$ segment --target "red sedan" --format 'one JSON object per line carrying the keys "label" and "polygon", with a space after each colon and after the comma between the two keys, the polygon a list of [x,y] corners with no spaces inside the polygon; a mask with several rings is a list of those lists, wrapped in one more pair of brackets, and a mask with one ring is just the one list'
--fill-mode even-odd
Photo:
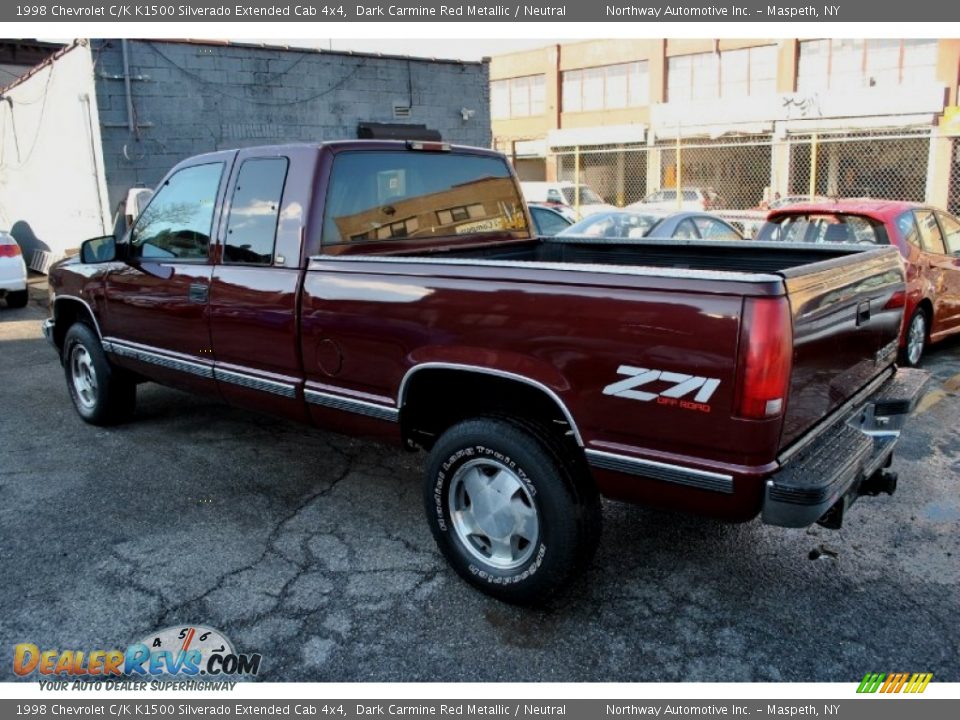
{"label": "red sedan", "polygon": [[837,200],[797,204],[771,211],[756,239],[786,242],[895,244],[906,262],[907,293],[903,326],[900,339],[902,362],[911,365],[918,364],[928,343],[935,342],[960,331],[960,220],[938,209],[909,202],[874,200]]}

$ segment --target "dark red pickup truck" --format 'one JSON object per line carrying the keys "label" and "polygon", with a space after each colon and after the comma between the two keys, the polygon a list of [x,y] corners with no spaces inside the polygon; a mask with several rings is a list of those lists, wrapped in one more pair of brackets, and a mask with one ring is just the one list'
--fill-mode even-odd
{"label": "dark red pickup truck", "polygon": [[225,150],[186,160],[171,171],[125,238],[94,238],[51,272],[52,314],[44,330],[61,355],[71,399],[82,418],[94,424],[122,421],[133,413],[137,384],[147,380],[220,396],[227,402],[346,433],[370,436],[429,451],[423,484],[426,516],[440,548],[459,574],[491,595],[517,602],[541,599],[589,561],[600,534],[600,496],[697,512],[737,522],[757,517],[780,526],[839,525],[847,507],[858,495],[892,492],[896,477],[887,470],[902,421],[916,403],[926,375],[894,367],[904,302],[904,275],[897,249],[818,245],[535,238],[515,177],[503,155],[436,143],[350,142]]}

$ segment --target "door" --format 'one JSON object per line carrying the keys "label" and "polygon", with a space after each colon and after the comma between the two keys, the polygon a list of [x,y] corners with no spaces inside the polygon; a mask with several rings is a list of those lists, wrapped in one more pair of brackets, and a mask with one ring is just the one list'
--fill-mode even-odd
{"label": "door", "polygon": [[956,320],[954,316],[957,311],[950,299],[949,287],[951,274],[956,268],[952,257],[947,254],[944,237],[934,211],[930,209],[915,210],[916,218],[924,251],[923,256],[928,284],[932,291],[932,298],[934,309],[929,332],[932,340],[936,340],[937,336],[950,331]]}
{"label": "door", "polygon": [[300,259],[300,234],[303,208],[308,206],[306,198],[298,197],[287,177],[312,177],[307,158],[297,154],[264,156],[262,150],[239,151],[228,192],[229,203],[219,253],[213,272],[210,297],[210,321],[216,380],[222,396],[230,403],[306,421],[306,410],[299,392],[303,377],[299,348],[298,290]]}
{"label": "door", "polygon": [[939,261],[943,276],[943,284],[944,296],[943,303],[945,327],[944,331],[953,332],[960,330],[960,220],[946,213],[938,211],[937,216],[942,233],[945,250],[945,255]]}
{"label": "door", "polygon": [[206,156],[192,165],[178,167],[162,183],[128,235],[128,262],[110,272],[105,281],[106,308],[102,329],[109,349],[118,363],[139,371],[153,379],[193,391],[216,391],[212,370],[213,363],[207,311],[212,268],[212,238],[218,223],[225,176],[234,152]]}

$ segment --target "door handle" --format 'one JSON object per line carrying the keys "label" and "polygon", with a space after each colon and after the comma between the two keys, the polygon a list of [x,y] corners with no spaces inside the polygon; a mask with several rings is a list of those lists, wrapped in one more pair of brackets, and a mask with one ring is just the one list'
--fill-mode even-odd
{"label": "door handle", "polygon": [[192,283],[189,287],[189,301],[192,303],[198,303],[203,304],[207,303],[209,296],[209,288],[206,284],[200,283]]}
{"label": "door handle", "polygon": [[870,300],[859,302],[857,309],[856,324],[860,326],[870,320],[871,313]]}

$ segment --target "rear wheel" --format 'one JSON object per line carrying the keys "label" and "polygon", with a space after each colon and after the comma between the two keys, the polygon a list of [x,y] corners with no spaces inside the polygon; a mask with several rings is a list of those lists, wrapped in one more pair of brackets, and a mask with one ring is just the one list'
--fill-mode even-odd
{"label": "rear wheel", "polygon": [[68,330],[65,337],[63,351],[63,362],[68,390],[76,410],[84,421],[97,425],[117,424],[127,419],[133,414],[136,400],[136,384],[121,371],[110,365],[95,333],[85,323],[75,323]]}
{"label": "rear wheel", "polygon": [[537,427],[499,418],[478,418],[462,422],[446,431],[434,446],[427,463],[423,496],[429,524],[441,551],[459,575],[484,592],[504,601],[525,604],[544,600],[585,567],[597,546],[600,529],[600,505],[597,491],[575,461],[565,453],[559,441]]}
{"label": "rear wheel", "polygon": [[906,344],[902,352],[902,359],[905,365],[915,367],[919,364],[926,347],[928,326],[926,313],[921,308],[917,308],[911,317],[908,326],[906,338]]}
{"label": "rear wheel", "polygon": [[28,292],[25,288],[25,290],[7,293],[5,299],[8,307],[13,308],[22,308],[26,306],[28,302]]}

